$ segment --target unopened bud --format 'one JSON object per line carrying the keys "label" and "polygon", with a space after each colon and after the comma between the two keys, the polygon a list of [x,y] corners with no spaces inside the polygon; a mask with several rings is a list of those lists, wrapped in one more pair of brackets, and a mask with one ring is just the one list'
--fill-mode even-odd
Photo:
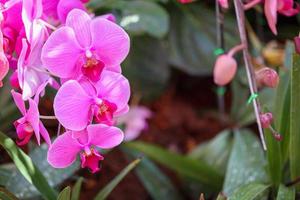
{"label": "unopened bud", "polygon": [[272,113],[268,112],[268,113],[261,114],[260,116],[260,120],[263,128],[269,128],[273,120],[273,116]]}
{"label": "unopened bud", "polygon": [[220,55],[217,59],[215,63],[214,70],[214,81],[217,85],[222,86],[223,86],[231,82],[235,75],[237,70],[237,63],[235,59],[231,56],[226,54],[222,55]]}
{"label": "unopened bud", "polygon": [[17,90],[21,89],[20,88],[20,85],[19,84],[17,71],[15,71],[10,77],[10,79],[9,77],[11,87]]}
{"label": "unopened bud", "polygon": [[273,132],[273,136],[277,141],[281,141],[282,139],[282,138],[281,134],[280,134],[276,132],[274,134]]}
{"label": "unopened bud", "polygon": [[256,76],[256,80],[258,85],[260,86],[264,86],[268,87],[275,88],[278,86],[279,82],[279,77],[276,71],[273,69],[266,67],[263,68],[255,72]]}
{"label": "unopened bud", "polygon": [[295,49],[296,53],[300,54],[300,37],[298,36],[296,37],[294,37],[294,41]]}

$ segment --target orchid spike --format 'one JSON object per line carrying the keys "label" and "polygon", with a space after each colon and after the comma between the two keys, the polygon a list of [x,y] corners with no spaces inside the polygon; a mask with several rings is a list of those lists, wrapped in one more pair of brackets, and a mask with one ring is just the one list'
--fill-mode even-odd
{"label": "orchid spike", "polygon": [[78,154],[80,155],[81,161],[81,167],[84,168],[86,167],[90,169],[92,173],[94,173],[100,170],[99,166],[99,162],[105,158],[96,150],[96,147],[103,149],[109,149],[114,147],[120,144],[123,140],[123,134],[121,130],[115,127],[111,127],[103,124],[99,124],[97,125],[90,125],[84,130],[79,132],[73,131],[67,131],[61,135],[54,141],[52,145],[49,149],[47,159],[50,164],[51,165],[56,168],[65,168],[71,165],[75,161]]}

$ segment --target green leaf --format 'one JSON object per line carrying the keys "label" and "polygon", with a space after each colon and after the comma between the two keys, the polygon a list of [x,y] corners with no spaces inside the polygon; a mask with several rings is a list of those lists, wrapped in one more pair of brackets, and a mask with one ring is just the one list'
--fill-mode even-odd
{"label": "green leaf", "polygon": [[[290,153],[290,163],[291,179],[293,180],[299,177],[300,175],[300,153],[299,149],[300,143],[300,125],[299,121],[300,117],[300,100],[299,102],[300,96],[300,57],[298,54],[294,54],[293,59],[293,63],[291,75],[291,106],[290,111],[291,109],[290,116],[290,149],[289,147]],[[300,188],[298,185],[297,189],[299,189]]]}
{"label": "green leaf", "polygon": [[154,37],[161,38],[165,36],[169,30],[169,18],[168,14],[163,7],[156,3],[149,1],[143,1],[136,0],[132,1],[120,1],[112,6],[113,8],[117,8],[121,10],[120,25],[128,31],[133,34],[137,34],[139,35],[144,33],[148,33],[150,35]]}
{"label": "green leaf", "polygon": [[0,199],[3,200],[18,200],[18,198],[12,193],[6,189],[1,187],[0,188]]}
{"label": "green leaf", "polygon": [[71,190],[70,186],[68,186],[62,190],[59,194],[57,200],[70,200],[71,198]]}
{"label": "green leaf", "polygon": [[283,185],[280,185],[276,200],[295,200],[296,196],[295,189],[294,187],[287,187]]}
{"label": "green leaf", "polygon": [[[179,69],[191,75],[210,75],[215,61],[214,51],[217,47],[216,41],[215,18],[215,12],[202,4],[198,5],[193,3],[192,5],[178,6],[180,8],[172,7],[170,15],[171,15],[171,27],[168,39],[170,58],[170,63]],[[238,43],[236,35],[234,21],[230,16],[226,16],[225,25],[225,36],[226,46],[232,46]]]}
{"label": "green leaf", "polygon": [[121,182],[126,175],[138,165],[141,160],[139,159],[137,159],[132,162],[117,175],[114,179],[99,192],[95,198],[95,200],[105,200],[108,196],[119,183],[120,182]]}
{"label": "green leaf", "polygon": [[204,161],[215,169],[223,174],[225,174],[226,168],[231,150],[233,141],[233,138],[230,130],[225,130],[219,133],[218,133],[216,137],[209,141],[210,142],[200,144],[199,146],[194,149],[189,153],[189,157],[193,158],[194,159],[199,159]]}
{"label": "green leaf", "polygon": [[274,138],[270,129],[264,129],[267,148],[268,169],[269,175],[273,185],[277,187],[278,187],[281,181],[282,177],[282,154],[278,152],[281,152],[280,141],[278,141]]}
{"label": "green leaf", "polygon": [[263,150],[262,151],[261,145],[257,138],[251,131],[247,130],[234,130],[234,142],[229,160],[227,167],[227,171],[225,179],[223,188],[223,192],[228,196],[232,195],[235,189],[243,185],[253,182],[267,182],[268,180],[267,174],[265,169],[266,163]]}
{"label": "green leaf", "polygon": [[166,86],[169,79],[170,74],[170,70],[167,58],[166,51],[161,41],[153,38],[147,37],[134,37],[132,41],[131,51],[124,64],[122,65],[124,74],[130,81],[132,87],[135,92],[141,95],[146,98],[151,99],[160,95]]}
{"label": "green leaf", "polygon": [[72,190],[72,193],[71,200],[79,200],[81,188],[83,180],[83,179],[81,176],[77,181]]}
{"label": "green leaf", "polygon": [[253,200],[255,199],[269,188],[269,186],[268,185],[264,185],[259,183],[251,183],[246,185],[245,185],[237,189],[234,193],[229,199],[230,200]]}
{"label": "green leaf", "polygon": [[27,180],[29,183],[33,184],[45,199],[47,199],[51,200],[56,199],[56,193],[50,186],[46,179],[40,171],[33,163],[29,156],[26,155],[22,150],[17,147],[13,140],[12,140],[0,131],[0,144],[7,152],[11,158],[14,162],[16,166],[21,173]]}
{"label": "green leaf", "polygon": [[[56,187],[75,173],[80,167],[80,163],[81,162],[77,161],[69,167],[64,169],[58,169],[54,168],[48,163],[47,159],[47,155],[48,147],[46,144],[42,144],[41,146],[34,149],[29,155],[34,163],[43,174],[51,187]],[[39,195],[39,193],[34,186],[29,183],[19,172],[15,170],[11,170],[11,176],[6,183],[6,187],[18,197],[22,199],[31,199]]]}
{"label": "green leaf", "polygon": [[140,151],[148,156],[152,159],[182,175],[192,178],[193,180],[197,180],[213,188],[220,189],[223,178],[218,172],[204,162],[171,152],[152,144],[141,142],[131,142],[126,144],[126,147],[135,149]]}
{"label": "green leaf", "polygon": [[[183,199],[178,192],[178,191],[173,185],[169,179],[151,160],[144,156],[142,160],[139,165],[135,168],[135,171],[140,180],[143,184],[146,189],[151,196],[153,200],[158,200],[167,199],[178,200]],[[140,156],[139,155],[138,151],[131,149],[125,147],[124,149],[123,147],[124,152],[132,158]]]}

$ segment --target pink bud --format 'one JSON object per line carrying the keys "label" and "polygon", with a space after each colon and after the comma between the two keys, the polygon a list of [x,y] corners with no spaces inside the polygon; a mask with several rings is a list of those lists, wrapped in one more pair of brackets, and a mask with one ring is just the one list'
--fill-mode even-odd
{"label": "pink bud", "polygon": [[273,133],[273,137],[278,141],[281,141],[282,140],[282,136],[278,133]]}
{"label": "pink bud", "polygon": [[263,86],[274,88],[276,88],[278,86],[279,82],[279,77],[276,71],[270,68],[266,67],[263,68],[255,72],[256,76],[256,80],[258,85]]}
{"label": "pink bud", "polygon": [[268,113],[261,114],[260,116],[260,120],[263,128],[269,128],[273,120],[273,116],[272,113],[268,112]]}
{"label": "pink bud", "polygon": [[17,71],[15,71],[10,77],[10,79],[9,77],[11,87],[17,90],[20,90],[21,89],[19,84]]}
{"label": "pink bud", "polygon": [[226,54],[219,56],[216,61],[214,68],[214,81],[217,85],[222,86],[223,86],[229,83],[234,77],[236,73],[237,69],[237,63],[235,59],[231,56]]}

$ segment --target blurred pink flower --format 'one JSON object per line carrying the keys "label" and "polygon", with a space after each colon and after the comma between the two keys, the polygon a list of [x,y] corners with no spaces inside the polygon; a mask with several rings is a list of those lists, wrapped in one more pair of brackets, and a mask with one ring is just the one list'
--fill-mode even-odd
{"label": "blurred pink flower", "polygon": [[[292,16],[297,14],[300,12],[300,8],[299,4],[294,2],[294,0],[265,0],[265,3],[264,8],[266,17],[270,28],[275,35],[277,35],[277,31],[276,27],[277,21],[277,12],[283,15],[288,16]],[[295,3],[296,7],[294,9],[294,5]]]}
{"label": "blurred pink flower", "polygon": [[53,32],[45,44],[42,51],[42,60],[45,66],[50,72],[63,79],[76,79],[82,76],[86,76],[92,81],[98,81],[104,68],[114,71],[120,72],[120,63],[124,60],[128,53],[129,49],[129,38],[126,32],[121,27],[114,23],[101,17],[91,19],[89,15],[83,11],[78,9],[73,9],[68,15],[66,22],[66,25]]}
{"label": "blurred pink flower", "polygon": [[268,87],[275,88],[278,86],[280,80],[277,72],[273,69],[267,67],[263,67],[262,69],[256,71],[255,74],[256,81],[259,87],[260,86],[264,86]]}
{"label": "blurred pink flower", "polygon": [[3,35],[0,29],[0,86],[1,88],[3,84],[2,81],[7,74],[9,69],[9,63],[4,52],[3,45]]}
{"label": "blurred pink flower", "polygon": [[113,117],[128,112],[128,103],[130,95],[130,89],[128,80],[119,73],[104,70],[102,74],[101,78],[95,85],[90,83],[87,79],[79,81],[72,80],[68,81],[61,86],[54,100],[54,111],[57,118],[62,125],[68,129],[79,131],[85,129],[86,127],[94,118],[96,122],[110,125],[114,124]]}
{"label": "blurred pink flower", "polygon": [[178,0],[179,2],[183,4],[191,3],[196,0]]}
{"label": "blurred pink flower", "polygon": [[117,124],[120,125],[125,125],[124,133],[125,137],[124,140],[126,141],[130,141],[135,139],[140,135],[142,131],[148,128],[148,124],[147,119],[151,118],[152,114],[152,113],[147,107],[141,106],[131,106],[129,112],[124,115],[119,117],[117,120]]}
{"label": "blurred pink flower", "polygon": [[80,153],[81,163],[82,168],[86,167],[90,169],[94,173],[100,170],[99,166],[99,162],[105,158],[100,154],[99,154],[95,148],[96,147],[103,149],[109,149],[114,147],[120,144],[123,140],[123,134],[121,130],[115,127],[108,126],[103,124],[99,124],[97,125],[89,125],[85,130],[78,132],[68,131],[61,135],[54,141],[52,145],[49,149],[47,159],[52,166],[56,168],[64,168],[69,166],[75,161],[78,154]]}
{"label": "blurred pink flower", "polygon": [[14,126],[15,126],[18,138],[17,143],[19,145],[24,145],[28,143],[28,142],[34,133],[37,140],[37,142],[40,146],[40,135],[42,136],[48,145],[51,145],[51,141],[48,133],[46,129],[42,123],[39,119],[38,102],[35,101],[30,98],[29,100],[28,98],[29,104],[29,108],[30,109],[26,110],[24,100],[23,102],[21,94],[14,91],[11,91],[14,101],[16,105],[20,111],[23,116],[23,117],[19,119],[14,122]]}

